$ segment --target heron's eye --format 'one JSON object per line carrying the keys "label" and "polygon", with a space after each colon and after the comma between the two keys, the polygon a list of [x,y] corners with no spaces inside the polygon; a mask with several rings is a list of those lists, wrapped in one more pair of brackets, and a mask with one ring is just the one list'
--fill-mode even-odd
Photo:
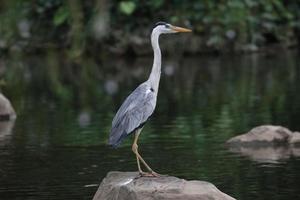
{"label": "heron's eye", "polygon": [[170,26],[171,25],[167,24],[166,23],[165,28],[170,28]]}

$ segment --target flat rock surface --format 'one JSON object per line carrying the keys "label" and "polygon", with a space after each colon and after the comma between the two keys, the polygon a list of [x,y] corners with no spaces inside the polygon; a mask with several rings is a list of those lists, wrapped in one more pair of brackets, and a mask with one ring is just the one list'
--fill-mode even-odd
{"label": "flat rock surface", "polygon": [[188,181],[174,177],[170,176],[154,177],[139,177],[137,172],[109,172],[100,185],[93,199],[94,200],[197,200],[235,200],[231,197],[217,189],[213,184],[207,182],[201,181]]}

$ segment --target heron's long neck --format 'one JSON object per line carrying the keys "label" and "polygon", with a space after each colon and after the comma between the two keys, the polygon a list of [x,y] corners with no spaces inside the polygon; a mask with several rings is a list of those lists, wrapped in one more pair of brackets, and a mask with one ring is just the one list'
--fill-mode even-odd
{"label": "heron's long neck", "polygon": [[161,72],[161,53],[159,45],[159,37],[160,33],[156,31],[153,31],[151,37],[151,43],[153,48],[154,54],[154,59],[151,73],[148,80],[150,83],[152,88],[157,92],[158,90],[160,78]]}

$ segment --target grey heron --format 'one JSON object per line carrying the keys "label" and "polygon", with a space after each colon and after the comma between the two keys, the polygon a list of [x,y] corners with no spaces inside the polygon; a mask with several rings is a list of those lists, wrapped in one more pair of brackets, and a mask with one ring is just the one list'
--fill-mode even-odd
{"label": "grey heron", "polygon": [[[112,122],[112,126],[109,139],[109,144],[114,147],[117,148],[124,138],[131,134],[134,134],[134,141],[132,146],[132,150],[136,156],[137,164],[139,172],[141,176],[158,176],[158,174],[152,170],[139,153],[137,144],[138,138],[144,125],[155,109],[156,105],[157,97],[159,86],[161,71],[161,51],[159,45],[159,35],[164,34],[182,32],[191,32],[191,30],[185,28],[174,26],[168,23],[164,22],[157,22],[152,31],[151,38],[151,42],[154,53],[154,59],[152,69],[149,78],[138,86],[125,100],[117,112]],[[140,162],[148,169],[148,173],[143,172],[141,168]]]}

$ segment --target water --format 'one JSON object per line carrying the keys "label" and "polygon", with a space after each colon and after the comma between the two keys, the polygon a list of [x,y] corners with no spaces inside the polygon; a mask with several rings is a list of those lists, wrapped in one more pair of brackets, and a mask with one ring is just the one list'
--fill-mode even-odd
{"label": "water", "polygon": [[[231,137],[247,131],[255,126],[263,124],[276,124],[285,126],[294,131],[300,130],[300,70],[297,52],[282,52],[272,56],[261,55],[210,57],[195,58],[187,57],[181,60],[170,62],[176,58],[165,59],[157,108],[149,123],[145,126],[139,141],[140,152],[153,169],[160,173],[191,179],[205,180],[214,184],[222,191],[238,199],[244,200],[257,199],[271,199],[284,200],[300,198],[300,157],[293,155],[270,160],[266,159],[257,160],[252,157],[230,152],[223,143]],[[47,95],[49,86],[36,84],[36,79],[41,80],[37,67],[33,72],[39,75],[29,75],[30,83],[19,92],[20,85],[7,86],[6,92],[11,96],[18,113],[18,117],[14,124],[1,124],[0,151],[0,200],[27,199],[91,199],[103,177],[111,170],[136,171],[136,162],[131,150],[132,137],[128,138],[119,149],[114,150],[106,146],[111,120],[117,108],[130,91],[147,76],[149,70],[142,70],[144,66],[151,66],[151,58],[134,61],[120,61],[104,64],[101,77],[96,87],[95,96],[80,96],[87,90],[79,90],[74,104],[64,103],[61,99]],[[28,68],[32,62],[24,61],[23,65]]]}

